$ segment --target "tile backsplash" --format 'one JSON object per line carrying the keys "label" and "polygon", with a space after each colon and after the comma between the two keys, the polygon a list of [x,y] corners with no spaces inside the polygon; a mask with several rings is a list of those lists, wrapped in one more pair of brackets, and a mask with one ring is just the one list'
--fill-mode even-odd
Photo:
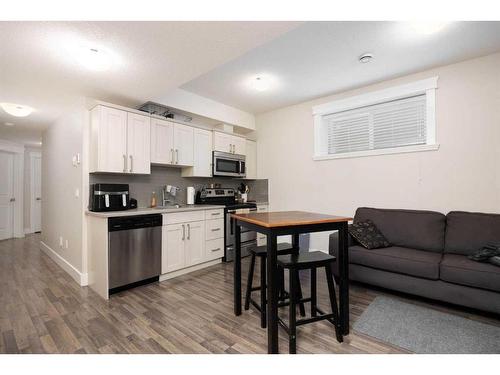
{"label": "tile backsplash", "polygon": [[100,173],[90,174],[90,183],[118,183],[129,184],[130,192],[130,197],[137,199],[139,207],[145,207],[149,206],[152,192],[156,192],[157,200],[158,204],[161,205],[161,191],[163,186],[168,184],[179,187],[180,189],[175,198],[176,203],[186,204],[186,188],[193,185],[197,191],[211,183],[219,183],[222,187],[231,188],[237,188],[242,182],[249,186],[249,194],[248,199],[260,202],[268,202],[268,179],[252,180],[245,180],[219,177],[215,178],[182,177],[180,168],[152,166],[150,175],[124,175],[106,174]]}

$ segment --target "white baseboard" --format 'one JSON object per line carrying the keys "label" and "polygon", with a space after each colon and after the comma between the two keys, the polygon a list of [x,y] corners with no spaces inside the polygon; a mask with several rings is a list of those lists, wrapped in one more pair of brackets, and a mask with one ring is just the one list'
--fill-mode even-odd
{"label": "white baseboard", "polygon": [[88,273],[82,273],[61,256],[49,246],[42,241],[40,241],[40,249],[73,278],[80,286],[84,286],[88,285]]}
{"label": "white baseboard", "polygon": [[180,276],[188,273],[208,267],[217,264],[221,263],[221,258],[214,260],[182,269],[168,273],[160,275],[159,280],[160,282]]}

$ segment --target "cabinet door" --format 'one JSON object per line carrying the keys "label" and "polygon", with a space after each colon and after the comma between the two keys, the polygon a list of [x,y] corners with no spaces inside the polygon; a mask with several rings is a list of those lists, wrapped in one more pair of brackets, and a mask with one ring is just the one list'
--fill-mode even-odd
{"label": "cabinet door", "polygon": [[256,179],[257,177],[257,161],[256,142],[254,141],[246,140],[246,178],[249,179]]}
{"label": "cabinet door", "polygon": [[150,137],[150,118],[145,116],[131,113],[128,113],[127,127],[128,149],[127,147],[128,155],[128,169],[129,173],[146,174],[150,174],[150,166],[151,162],[150,157],[151,153],[150,148],[151,135]]}
{"label": "cabinet door", "polygon": [[185,257],[186,266],[190,266],[198,264],[203,262],[204,258],[205,248],[205,221],[199,221],[195,222],[191,222],[184,225],[186,225]]}
{"label": "cabinet door", "polygon": [[233,136],[232,139],[233,149],[233,153],[235,154],[246,155],[246,139],[241,137],[235,136]]}
{"label": "cabinet door", "polygon": [[97,135],[97,140],[93,137],[92,142],[98,142],[98,153],[97,167],[95,171],[101,172],[124,173],[128,172],[127,147],[127,112],[103,106],[99,106],[98,110],[100,114],[96,123],[92,124],[93,134]]}
{"label": "cabinet door", "polygon": [[162,274],[178,270],[185,267],[185,246],[186,224],[173,224],[169,225],[164,225],[162,228]]}
{"label": "cabinet door", "polygon": [[169,165],[174,163],[174,125],[172,122],[156,119],[151,119],[151,162],[159,164],[167,164]]}
{"label": "cabinet door", "polygon": [[232,139],[234,137],[228,134],[218,132],[214,132],[214,150],[223,152],[232,153]]}
{"label": "cabinet door", "polygon": [[189,126],[184,125],[175,123],[174,126],[174,138],[175,164],[185,166],[193,166],[194,150],[194,128]]}
{"label": "cabinet door", "polygon": [[200,129],[194,129],[194,161],[193,176],[200,177],[212,177],[212,132]]}

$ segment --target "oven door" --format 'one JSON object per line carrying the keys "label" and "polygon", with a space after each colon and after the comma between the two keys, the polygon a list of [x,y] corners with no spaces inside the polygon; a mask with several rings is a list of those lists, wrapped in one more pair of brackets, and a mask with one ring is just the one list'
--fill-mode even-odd
{"label": "oven door", "polygon": [[213,156],[213,176],[244,177],[245,173],[244,168],[245,156],[241,155],[236,155],[214,151]]}
{"label": "oven door", "polygon": [[[230,252],[234,251],[235,239],[233,224],[233,220],[230,214],[235,213],[239,214],[244,213],[256,212],[258,208],[246,208],[244,209],[227,210],[225,217],[225,247],[226,251],[225,260],[228,261],[233,259],[233,257],[229,256]],[[257,233],[248,229],[243,227],[241,231],[242,256],[248,255],[249,253],[243,250],[244,246],[246,248],[249,246],[256,246]]]}

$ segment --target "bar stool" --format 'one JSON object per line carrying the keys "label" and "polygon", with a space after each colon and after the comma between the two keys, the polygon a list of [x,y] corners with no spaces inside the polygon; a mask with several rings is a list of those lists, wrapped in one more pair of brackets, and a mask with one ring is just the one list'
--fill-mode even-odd
{"label": "bar stool", "polygon": [[[335,292],[334,283],[332,272],[332,264],[337,260],[334,256],[318,251],[296,254],[282,255],[278,256],[278,267],[282,269],[288,269],[290,278],[289,321],[288,327],[279,317],[278,319],[279,323],[289,336],[289,353],[292,354],[296,353],[296,331],[298,326],[323,320],[329,320],[335,327],[336,338],[339,343],[343,342],[343,339],[340,326],[339,315]],[[324,312],[317,307],[317,297],[316,270],[321,267],[325,268],[326,277],[328,286],[330,303],[332,312],[328,314]],[[298,274],[298,270],[310,269],[311,281],[310,289],[311,294],[310,298],[297,298],[298,294],[297,284]],[[296,320],[296,304],[306,302],[311,302],[311,318]]]}
{"label": "bar stool", "polygon": [[[245,300],[244,309],[248,310],[251,304],[260,312],[261,322],[261,327],[266,329],[267,323],[267,314],[266,309],[267,297],[266,286],[267,288],[266,280],[267,272],[266,268],[267,262],[267,246],[259,246],[250,250],[251,254],[251,261],[248,276]],[[277,255],[283,255],[296,253],[299,251],[293,248],[292,244],[288,243],[279,243],[277,246]],[[284,289],[284,273],[280,272],[280,293],[279,298],[282,302],[278,306],[284,306],[289,304],[283,301],[285,301],[289,294]],[[256,259],[258,257],[260,261],[260,285],[254,287],[253,282]],[[260,291],[260,304],[253,300],[251,295],[251,293],[258,290]],[[302,293],[297,272],[296,278],[297,277],[296,283],[298,286],[296,290],[299,299],[302,299]],[[301,316],[305,316],[305,308],[303,303],[299,303]]]}

